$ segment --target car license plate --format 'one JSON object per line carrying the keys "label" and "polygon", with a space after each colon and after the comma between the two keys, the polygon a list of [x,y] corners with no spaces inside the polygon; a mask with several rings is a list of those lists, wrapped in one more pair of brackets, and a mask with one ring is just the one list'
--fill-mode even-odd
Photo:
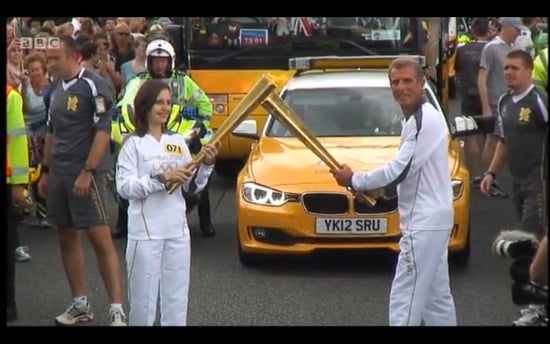
{"label": "car license plate", "polygon": [[316,218],[316,233],[319,234],[382,234],[387,233],[387,218]]}

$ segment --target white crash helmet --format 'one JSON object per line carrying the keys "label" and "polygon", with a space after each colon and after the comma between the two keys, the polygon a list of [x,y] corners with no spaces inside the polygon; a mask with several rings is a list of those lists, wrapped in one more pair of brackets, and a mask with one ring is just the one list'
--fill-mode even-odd
{"label": "white crash helmet", "polygon": [[161,39],[154,39],[147,45],[145,53],[146,57],[145,67],[148,69],[148,63],[150,58],[155,57],[169,57],[170,59],[169,63],[170,69],[169,73],[175,69],[175,62],[176,56],[174,48],[168,41]]}

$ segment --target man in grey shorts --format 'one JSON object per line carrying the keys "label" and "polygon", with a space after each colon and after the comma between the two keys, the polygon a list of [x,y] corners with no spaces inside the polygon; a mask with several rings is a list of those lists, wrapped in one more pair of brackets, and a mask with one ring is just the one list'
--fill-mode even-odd
{"label": "man in grey shorts", "polygon": [[[482,51],[480,61],[480,67],[478,75],[478,87],[484,116],[498,116],[497,105],[500,97],[508,91],[504,77],[504,63],[506,55],[512,50],[513,43],[522,30],[523,25],[520,19],[516,17],[502,17],[500,20],[501,30],[497,36],[485,45]],[[498,140],[498,136],[488,134],[482,156],[483,169],[488,167],[495,152],[496,147]],[[490,190],[490,195],[494,197],[508,197],[507,193],[502,191],[494,180]]]}
{"label": "man in grey shorts", "polygon": [[87,194],[77,195],[75,192],[75,182],[80,173],[70,170],[66,170],[65,173],[57,171],[57,167],[54,163],[50,162],[53,171],[54,171],[48,181],[48,217],[54,222],[57,227],[62,228],[73,227],[77,229],[85,229],[92,226],[105,225],[109,225],[106,213],[104,201],[107,196],[107,184],[103,170],[96,170],[95,174],[90,173],[91,185]]}
{"label": "man in grey shorts", "polygon": [[48,49],[47,56],[51,71],[58,79],[52,84],[52,91],[49,97],[48,124],[42,173],[37,192],[47,199],[48,220],[57,227],[63,263],[74,301],[66,311],[55,318],[56,325],[75,325],[81,322],[93,320],[93,315],[86,294],[86,281],[84,257],[80,241],[80,229],[85,229],[95,251],[101,275],[110,300],[109,312],[112,326],[126,326],[125,316],[122,306],[122,288],[120,264],[111,236],[105,205],[107,188],[106,183],[106,172],[111,170],[113,162],[109,152],[111,127],[109,110],[113,104],[111,93],[105,81],[98,75],[79,66],[76,42],[70,37],[63,35],[59,49]]}
{"label": "man in grey shorts", "polygon": [[[539,89],[535,87],[532,80],[533,60],[530,54],[522,50],[513,50],[506,56],[504,68],[506,82],[510,90],[501,97],[498,103],[499,114],[495,130],[495,134],[500,137],[493,160],[480,185],[481,191],[488,195],[490,186],[496,174],[500,172],[507,157],[509,170],[513,180],[513,195],[514,205],[521,224],[521,230],[534,234],[540,240],[545,236],[544,219],[544,207],[542,169],[544,151],[548,130],[548,107],[547,98]],[[540,324],[545,315],[544,307],[534,305],[522,311],[523,316],[513,324],[519,326],[531,326]]]}

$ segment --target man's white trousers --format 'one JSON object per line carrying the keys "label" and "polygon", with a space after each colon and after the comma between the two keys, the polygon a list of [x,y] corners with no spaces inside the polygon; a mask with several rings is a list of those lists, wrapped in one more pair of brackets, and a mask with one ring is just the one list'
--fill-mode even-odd
{"label": "man's white trousers", "polygon": [[178,238],[161,240],[128,240],[127,246],[126,257],[128,280],[128,295],[130,308],[129,315],[129,326],[153,326],[156,317],[157,303],[160,290],[160,326],[186,326],[187,315],[190,271],[190,240],[188,236]]}
{"label": "man's white trousers", "polygon": [[448,245],[450,230],[414,230],[404,232],[399,244],[401,249],[390,294],[389,321],[390,326],[420,326],[423,319],[426,326],[457,326],[455,305],[451,293],[448,266]]}

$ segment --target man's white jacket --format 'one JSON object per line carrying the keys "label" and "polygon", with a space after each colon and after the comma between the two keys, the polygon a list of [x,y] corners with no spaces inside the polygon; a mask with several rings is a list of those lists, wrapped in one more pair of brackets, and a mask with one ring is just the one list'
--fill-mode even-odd
{"label": "man's white jacket", "polygon": [[454,213],[451,180],[449,169],[449,157],[448,128],[444,117],[429,102],[424,102],[406,121],[401,134],[401,144],[397,156],[384,166],[372,171],[355,173],[352,178],[352,187],[356,190],[373,190],[390,185],[397,185],[398,206],[401,230],[452,230]]}

